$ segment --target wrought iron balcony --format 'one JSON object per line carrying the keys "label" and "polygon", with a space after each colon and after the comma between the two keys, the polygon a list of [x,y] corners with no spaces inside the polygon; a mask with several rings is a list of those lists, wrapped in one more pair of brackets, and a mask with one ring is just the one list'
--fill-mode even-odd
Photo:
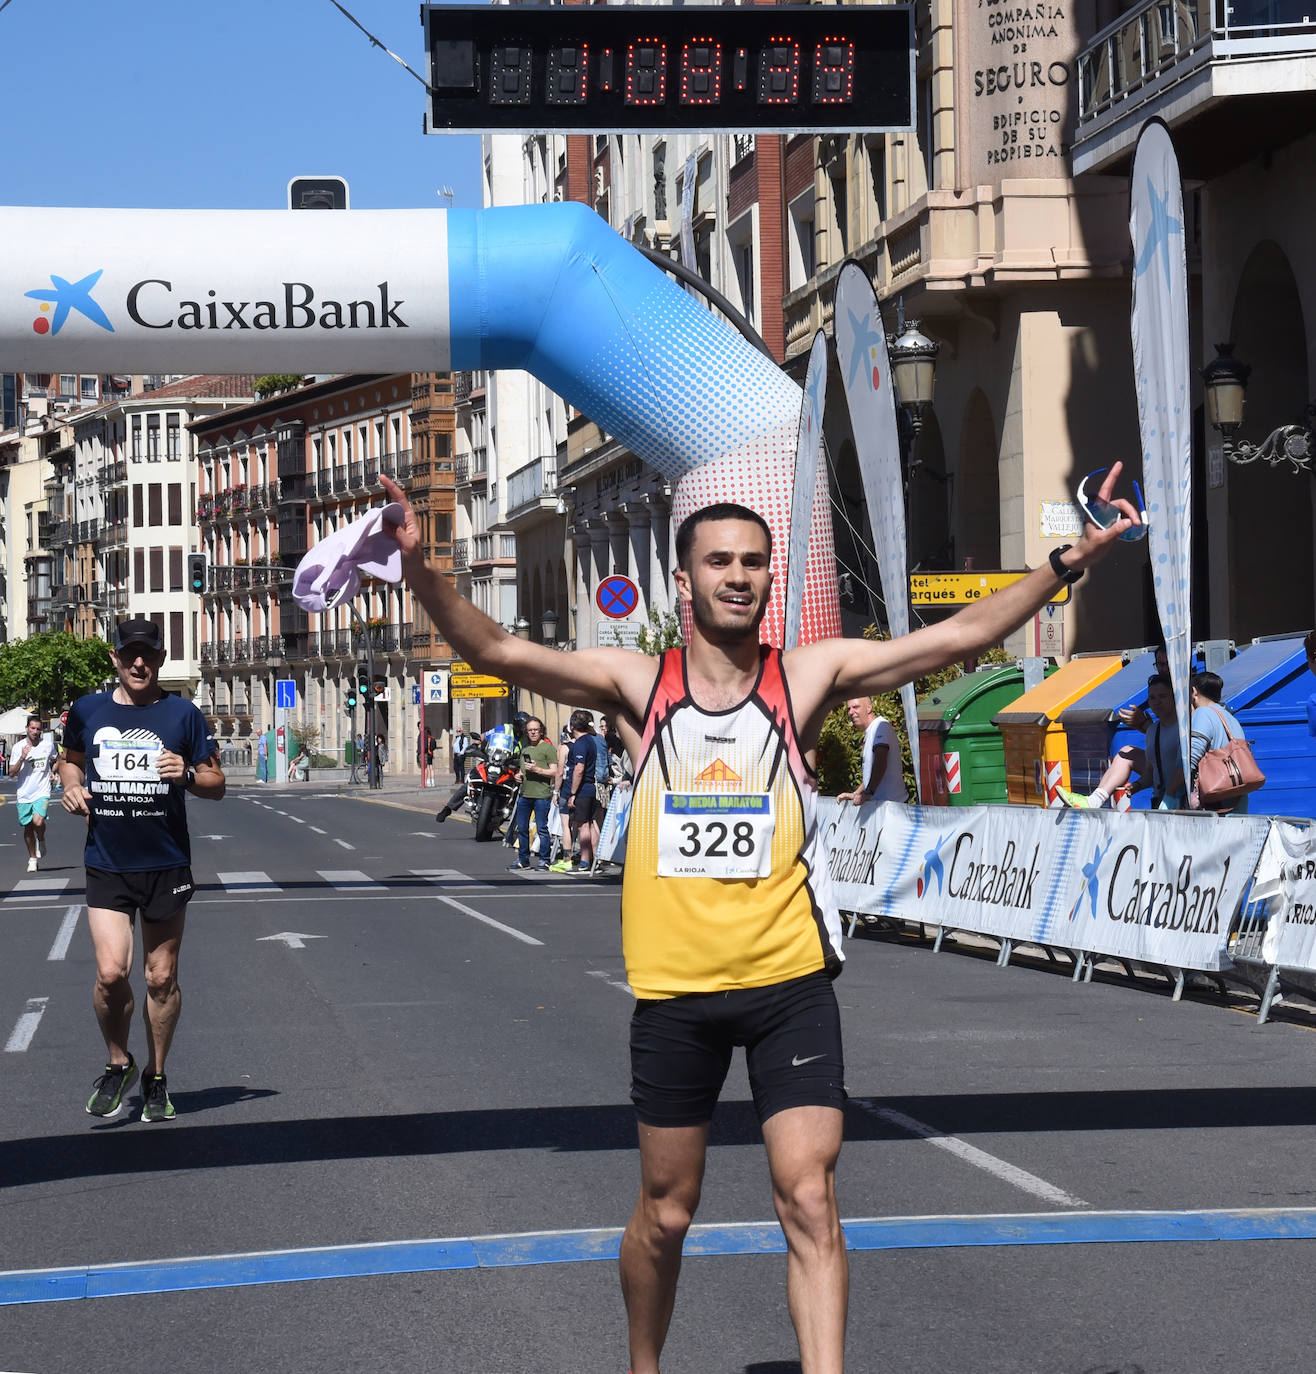
{"label": "wrought iron balcony", "polygon": [[453,542],[453,551],[452,556],[454,572],[464,572],[470,569],[470,541],[466,539],[458,539]]}
{"label": "wrought iron balcony", "polygon": [[213,641],[208,641],[200,644],[200,662],[202,666],[213,666],[216,661],[216,643]]}

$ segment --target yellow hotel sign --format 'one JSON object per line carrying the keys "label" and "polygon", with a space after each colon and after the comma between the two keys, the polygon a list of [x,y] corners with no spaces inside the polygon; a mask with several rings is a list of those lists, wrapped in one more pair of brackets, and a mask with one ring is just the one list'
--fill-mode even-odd
{"label": "yellow hotel sign", "polygon": [[[911,604],[920,607],[956,607],[970,605],[1028,576],[1027,571],[965,571],[959,572],[917,573],[909,575]],[[1054,594],[1050,604],[1056,605],[1069,603],[1071,587],[1063,584]]]}

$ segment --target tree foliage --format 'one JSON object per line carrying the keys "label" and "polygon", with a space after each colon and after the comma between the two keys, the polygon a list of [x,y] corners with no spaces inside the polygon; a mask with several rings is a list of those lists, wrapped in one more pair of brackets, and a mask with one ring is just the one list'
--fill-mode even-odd
{"label": "tree foliage", "polygon": [[[844,706],[839,706],[829,713],[821,728],[817,759],[820,792],[828,796],[859,787],[864,735],[854,727]],[[891,723],[900,742],[902,769],[907,790],[912,798],[916,794],[908,735],[899,691],[895,690],[872,697],[875,711]],[[957,663],[915,681],[915,696],[919,701],[939,688],[963,675],[963,670]],[[1011,658],[1000,649],[994,647],[978,658],[978,664],[1011,662]],[[870,625],[864,631],[865,639],[888,640],[890,635]]]}
{"label": "tree foliage", "polygon": [[6,710],[15,706],[28,706],[48,717],[63,710],[77,697],[99,689],[115,675],[108,644],[100,638],[84,639],[64,630],[38,634],[0,646],[0,699]]}
{"label": "tree foliage", "polygon": [[682,647],[684,643],[679,616],[671,611],[661,611],[651,606],[648,613],[648,626],[639,631],[636,642],[637,649],[641,652],[655,657],[659,656],[669,648]]}
{"label": "tree foliage", "polygon": [[270,374],[257,378],[252,387],[259,398],[265,399],[282,392],[288,391],[300,385],[304,379],[301,374]]}

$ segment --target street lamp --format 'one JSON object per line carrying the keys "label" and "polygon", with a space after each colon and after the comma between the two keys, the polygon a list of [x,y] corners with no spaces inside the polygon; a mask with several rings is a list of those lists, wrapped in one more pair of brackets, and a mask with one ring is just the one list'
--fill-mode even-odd
{"label": "street lamp", "polygon": [[541,614],[541,635],[543,642],[547,645],[556,645],[558,634],[559,617],[557,612],[550,607]]}
{"label": "street lamp", "polygon": [[513,633],[519,639],[528,641],[531,636],[531,625],[528,619],[523,616],[517,618],[513,627]]}
{"label": "street lamp", "polygon": [[1224,457],[1242,466],[1262,459],[1274,468],[1284,461],[1292,463],[1295,472],[1310,470],[1316,442],[1312,427],[1316,414],[1316,405],[1308,404],[1303,422],[1275,428],[1258,446],[1242,441],[1234,443],[1232,437],[1242,423],[1245,405],[1245,391],[1252,368],[1233,356],[1233,343],[1216,344],[1217,356],[1202,369],[1207,420],[1223,437]]}
{"label": "street lamp", "polygon": [[897,336],[888,339],[888,349],[896,399],[908,417],[916,441],[933,398],[936,362],[940,346],[921,332],[919,320],[905,321],[902,300],[898,306]]}

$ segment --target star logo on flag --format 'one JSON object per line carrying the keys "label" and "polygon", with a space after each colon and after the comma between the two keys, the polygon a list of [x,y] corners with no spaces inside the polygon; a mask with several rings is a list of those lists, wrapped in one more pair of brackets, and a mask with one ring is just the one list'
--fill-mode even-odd
{"label": "star logo on flag", "polygon": [[855,347],[852,355],[850,374],[847,380],[847,386],[853,386],[857,372],[863,365],[863,361],[866,355],[870,369],[870,384],[875,391],[879,383],[879,374],[876,364],[882,339],[881,334],[874,329],[870,315],[857,316],[852,312],[847,311],[850,324],[855,336]]}
{"label": "star logo on flag", "polygon": [[1159,250],[1166,282],[1170,282],[1170,250],[1169,241],[1172,234],[1182,236],[1183,228],[1180,220],[1171,216],[1168,210],[1168,193],[1164,196],[1159,196],[1153,183],[1149,177],[1146,185],[1151,209],[1151,223],[1135,268],[1136,277],[1143,276]]}

